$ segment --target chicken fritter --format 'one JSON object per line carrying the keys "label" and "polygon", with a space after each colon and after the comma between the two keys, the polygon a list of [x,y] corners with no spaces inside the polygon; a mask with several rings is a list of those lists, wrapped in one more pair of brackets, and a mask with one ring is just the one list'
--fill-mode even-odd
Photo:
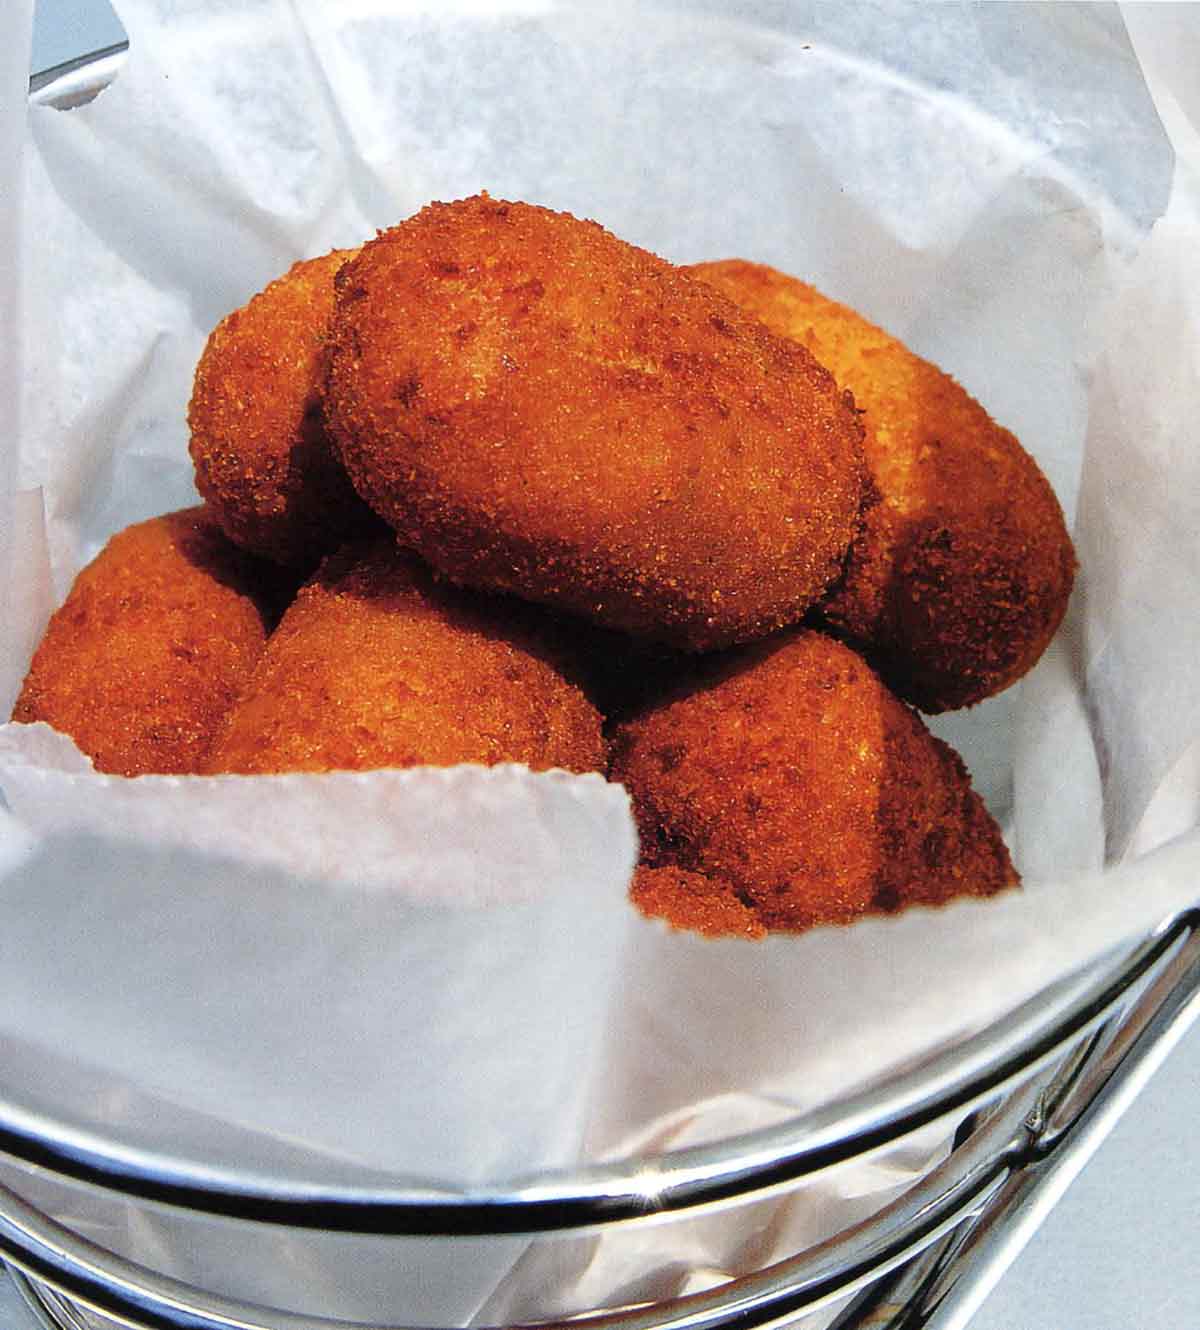
{"label": "chicken fritter", "polygon": [[226,318],[212,331],[197,367],[189,409],[190,445],[197,487],[231,540],[240,546],[282,564],[311,571],[322,556],[374,521],[356,494],[326,436],[320,401],[327,365],[327,330],[334,306],[334,275],[357,250],[341,250],[299,263]]}
{"label": "chicken fritter", "polygon": [[348,547],[327,559],[287,611],[215,745],[208,771],[245,773],[515,762],[537,769],[562,768],[576,772],[603,771],[608,757],[599,714],[561,670],[554,650],[503,599],[482,597],[437,582],[416,557],[397,548],[390,537]]}
{"label": "chicken fritter", "polygon": [[643,864],[706,875],[715,893],[728,888],[768,929],[797,930],[967,895],[988,896],[1018,881],[998,829],[973,789],[959,756],[930,734],[917,714],[894,697],[864,661],[847,646],[809,629],[791,629],[717,663],[670,698],[615,730],[611,776],[630,791],[641,835]]}
{"label": "chicken fritter", "polygon": [[836,576],[858,523],[864,480],[858,420],[827,372],[800,346],[774,335],[708,286],[665,261],[571,215],[483,196],[428,208],[373,240],[339,273],[326,417],[355,487],[409,544],[451,580],[572,610],[598,623],[695,651],[753,638],[797,619]]}
{"label": "chicken fritter", "polygon": [[279,572],[232,546],[205,508],[192,508],[136,524],[114,536],[77,578],[66,600],[50,620],[13,711],[14,722],[43,721],[72,737],[98,770],[128,776],[199,771],[214,735],[262,651],[275,602],[283,592]]}
{"label": "chicken fritter", "polygon": [[1037,662],[1063,618],[1074,579],[1075,556],[1058,501],[1041,470],[1012,434],[994,422],[954,379],[854,312],[792,277],[760,265],[733,260],[695,265],[690,269],[778,332],[809,348],[863,411],[866,461],[878,499],[866,509],[862,534],[852,548],[844,577],[820,607],[827,625],[862,648],[900,696],[930,714],[973,704],[1013,683]]}

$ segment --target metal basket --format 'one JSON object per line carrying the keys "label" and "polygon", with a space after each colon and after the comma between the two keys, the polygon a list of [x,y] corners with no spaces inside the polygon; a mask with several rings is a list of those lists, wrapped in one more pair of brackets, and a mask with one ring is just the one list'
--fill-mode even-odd
{"label": "metal basket", "polygon": [[[778,1195],[826,1169],[880,1151],[937,1122],[954,1141],[947,1157],[894,1202],[835,1237],[707,1292],[575,1318],[609,1330],[702,1330],[706,1327],[804,1324],[817,1315],[836,1330],[962,1326],[1200,1009],[1200,915],[1199,910],[1171,918],[1140,946],[1083,983],[1069,980],[962,1044],[839,1104],[766,1130],[629,1164],[589,1168],[514,1190],[449,1191],[259,1185],[168,1159],[133,1159],[86,1146],[59,1125],[0,1102],[0,1151],[25,1164],[120,1195],[204,1213],[332,1232],[441,1237],[584,1232],[659,1216],[693,1214],[716,1203]],[[93,1312],[132,1326],[208,1330],[348,1330],[354,1323],[235,1302],[132,1263],[69,1230],[13,1192],[0,1186],[0,1251],[15,1284],[44,1325],[80,1330]],[[117,47],[37,76],[30,86],[32,100],[65,108],[85,101],[109,81],[124,55]]]}
{"label": "metal basket", "polygon": [[[274,1224],[335,1231],[442,1237],[574,1231],[693,1211],[714,1202],[776,1193],[839,1163],[869,1155],[936,1121],[956,1122],[954,1146],[945,1161],[878,1214],[819,1245],[703,1294],[579,1318],[608,1330],[700,1330],[704,1327],[801,1324],[819,1310],[850,1298],[831,1324],[837,1330],[865,1327],[948,1329],[962,1326],[1200,1009],[1200,911],[1169,920],[1121,963],[1093,980],[1051,1021],[1043,1016],[1046,994],[960,1046],[859,1096],[783,1126],[625,1166],[588,1169],[523,1190],[462,1193],[323,1188],[320,1194],[220,1183],[167,1161],[142,1167],[79,1148],[47,1122],[30,1122],[0,1103],[0,1146],[15,1159],[128,1196]],[[44,1319],[74,1330],[82,1307],[134,1326],[206,1330],[346,1330],[351,1323],[234,1302],[137,1266],[59,1225],[8,1189],[0,1188],[0,1250],[19,1288]]]}

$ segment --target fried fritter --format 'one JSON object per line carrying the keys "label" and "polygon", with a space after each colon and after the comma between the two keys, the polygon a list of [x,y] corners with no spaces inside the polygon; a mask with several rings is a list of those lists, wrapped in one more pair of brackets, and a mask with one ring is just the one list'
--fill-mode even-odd
{"label": "fried fritter", "polygon": [[851,648],[809,629],[791,629],[713,666],[702,679],[614,731],[612,778],[627,785],[641,832],[643,864],[699,873],[728,888],[769,929],[796,930],[968,895],[988,896],[1018,881],[998,829],[975,792],[958,755],[931,735],[915,712],[897,700]]}
{"label": "fried fritter", "polygon": [[371,242],[340,273],[325,414],[357,489],[409,544],[455,583],[505,591],[577,612],[599,623],[696,651],[750,639],[796,619],[836,576],[857,525],[864,483],[859,424],[831,378],[805,350],[772,334],[702,282],[593,224],[527,204],[499,202],[484,196],[430,207]]}
{"label": "fried fritter", "polygon": [[320,398],[326,370],[326,336],[334,305],[333,276],[356,250],[341,250],[299,263],[226,318],[212,332],[198,364],[188,414],[197,487],[233,542],[282,564],[311,570],[322,556],[373,521],[351,485],[325,434]]}
{"label": "fried fritter", "polygon": [[604,770],[608,756],[599,714],[561,671],[555,653],[505,600],[486,598],[437,583],[416,557],[397,548],[390,535],[372,543],[353,545],[328,558],[286,613],[213,749],[208,771],[245,773],[514,762],[540,769],[559,767],[580,772]]}
{"label": "fried fritter", "polygon": [[879,499],[865,511],[863,533],[852,548],[845,575],[820,608],[827,625],[862,647],[900,696],[931,714],[968,705],[1006,688],[1034,665],[1060,624],[1074,580],[1075,556],[1058,501],[1041,471],[1012,434],[998,425],[952,378],[847,307],[826,298],[810,286],[764,266],[733,259],[690,268],[779,333],[807,346],[852,396],[864,415],[866,460]]}
{"label": "fried fritter", "polygon": [[63,606],[52,616],[12,713],[14,722],[44,721],[72,737],[98,770],[128,776],[155,773],[193,773],[199,770],[217,729],[264,648],[272,601],[280,595],[280,573],[232,546],[204,508],[192,508],[139,523],[114,536],[92,563],[80,572]]}

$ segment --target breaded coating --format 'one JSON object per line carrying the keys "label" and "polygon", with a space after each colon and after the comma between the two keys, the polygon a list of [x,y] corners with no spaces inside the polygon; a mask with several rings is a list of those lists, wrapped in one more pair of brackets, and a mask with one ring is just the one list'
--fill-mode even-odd
{"label": "breaded coating", "polygon": [[675,929],[693,931],[709,937],[741,936],[752,939],[764,938],[768,932],[752,909],[738,898],[729,884],[705,875],[673,867],[653,867],[639,864],[630,889],[630,899],[640,912],[650,918],[661,918]]}
{"label": "breaded coating", "polygon": [[228,315],[211,334],[197,367],[188,414],[196,485],[231,540],[240,546],[285,565],[312,570],[323,555],[372,522],[369,512],[353,490],[325,432],[320,400],[326,371],[328,325],[334,309],[333,276],[356,250],[338,250],[319,258],[298,262],[244,306]]}
{"label": "breaded coating", "polygon": [[514,762],[536,769],[560,768],[580,772],[605,770],[607,754],[599,713],[561,672],[555,653],[505,599],[489,599],[437,583],[416,557],[397,548],[389,535],[376,542],[351,546],[326,560],[286,613],[213,750],[209,771],[245,773]]}
{"label": "breaded coating", "polygon": [[704,678],[615,730],[611,778],[627,785],[642,836],[642,862],[652,867],[675,867],[726,883],[768,929],[797,930],[967,895],[988,896],[1018,881],[998,829],[973,789],[959,756],[930,734],[916,713],[895,698],[862,659],[848,647],[809,629],[791,629],[715,665]]}
{"label": "breaded coating", "polygon": [[206,758],[213,736],[263,650],[272,603],[281,593],[279,573],[231,545],[206,510],[198,507],[150,519],[115,535],[96,558],[80,572],[64,604],[50,620],[13,711],[14,722],[43,721],[72,737],[98,770],[126,776],[197,772]]}
{"label": "breaded coating", "polygon": [[772,334],[702,282],[591,223],[541,208],[480,197],[430,207],[371,242],[340,272],[326,410],[331,431],[357,489],[409,544],[455,583],[497,589],[573,611],[602,624],[696,651],[750,639],[798,618],[835,577],[858,524],[864,481],[859,424],[829,375],[801,348]]}
{"label": "breaded coating", "polygon": [[1066,613],[1076,559],[1058,500],[1032,457],[949,376],[853,311],[792,277],[760,265],[734,260],[696,265],[691,269],[775,330],[810,348],[864,412],[866,460],[879,499],[868,509],[844,576],[820,609],[829,627],[862,647],[899,695],[930,714],[968,705],[1006,688],[1035,664]]}

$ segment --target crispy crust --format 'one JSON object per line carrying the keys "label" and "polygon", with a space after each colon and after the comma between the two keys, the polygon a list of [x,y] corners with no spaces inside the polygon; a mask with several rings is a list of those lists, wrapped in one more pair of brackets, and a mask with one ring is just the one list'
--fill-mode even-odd
{"label": "crispy crust", "polygon": [[572,610],[600,623],[696,651],[752,638],[798,618],[837,574],[857,524],[864,483],[858,423],[828,374],[802,349],[770,333],[700,281],[590,223],[541,208],[482,197],[432,206],[372,241],[340,274],[326,409],[331,429],[355,486],[401,537],[455,582],[500,590]]}
{"label": "crispy crust", "polygon": [[260,655],[266,640],[266,600],[278,594],[278,575],[232,546],[205,510],[197,507],[139,523],[114,536],[95,560],[79,574],[63,606],[51,618],[14,709],[13,721],[44,721],[71,736],[99,770],[127,776],[155,773],[195,773],[201,768],[217,728]]}
{"label": "crispy crust", "polygon": [[779,332],[810,348],[864,412],[866,458],[878,499],[866,510],[863,533],[852,548],[845,575],[820,607],[827,625],[865,649],[899,695],[930,713],[972,704],[1008,686],[1035,664],[1062,621],[1073,583],[1075,556],[1058,501],[1038,467],[1012,434],[998,425],[952,378],[844,305],[831,301],[808,285],[765,266],[732,260],[695,265],[691,270]]}
{"label": "crispy crust", "polygon": [[998,830],[973,789],[959,757],[929,733],[917,714],[897,700],[852,649],[808,629],[787,631],[708,670],[708,677],[682,686],[675,696],[615,730],[612,775],[630,790],[641,834],[643,863],[699,873],[724,884],[770,929],[796,930],[968,895],[988,896],[1018,881]]}
{"label": "crispy crust", "polygon": [[351,546],[328,559],[288,610],[213,749],[209,771],[242,773],[517,762],[536,769],[603,770],[608,759],[599,714],[560,670],[558,659],[531,624],[503,600],[486,600],[435,582],[418,559],[397,549],[389,536],[372,544]]}
{"label": "crispy crust", "polygon": [[323,555],[372,522],[368,511],[357,497],[326,436],[320,400],[326,369],[326,334],[334,306],[333,276],[357,250],[338,250],[318,258],[298,262],[244,306],[228,315],[211,334],[197,367],[189,409],[190,445],[197,487],[231,540],[240,546],[285,565],[311,570]]}
{"label": "crispy crust", "polygon": [[767,930],[753,910],[738,898],[729,884],[700,873],[690,872],[673,866],[659,867],[638,865],[630,891],[630,900],[644,916],[665,920],[674,929],[696,932],[709,937],[738,936],[756,940],[766,936]]}

